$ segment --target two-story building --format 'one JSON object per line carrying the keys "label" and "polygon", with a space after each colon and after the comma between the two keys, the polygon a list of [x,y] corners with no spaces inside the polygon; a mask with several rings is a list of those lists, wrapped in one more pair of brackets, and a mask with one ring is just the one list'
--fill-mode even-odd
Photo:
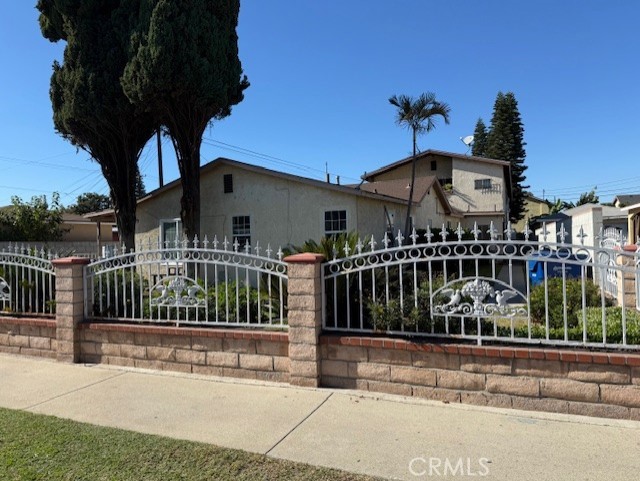
{"label": "two-story building", "polygon": [[[449,221],[460,222],[463,228],[471,228],[476,224],[485,231],[492,221],[497,229],[504,226],[508,217],[509,196],[511,191],[510,178],[510,162],[504,161],[434,150],[427,150],[416,157],[416,188],[426,178],[435,178],[441,186],[452,209],[453,216]],[[367,182],[374,183],[401,179],[407,182],[411,180],[412,156],[367,173],[363,177]],[[425,227],[419,217],[414,220],[417,227]]]}

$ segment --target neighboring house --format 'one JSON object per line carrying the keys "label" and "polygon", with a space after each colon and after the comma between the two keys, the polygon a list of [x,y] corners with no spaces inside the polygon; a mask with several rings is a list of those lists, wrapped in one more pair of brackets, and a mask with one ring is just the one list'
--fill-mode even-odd
{"label": "neighboring house", "polygon": [[615,207],[621,208],[633,205],[640,203],[640,194],[626,194],[624,195],[617,195],[614,199],[613,203]]}
{"label": "neighboring house", "polygon": [[89,257],[100,257],[105,246],[116,246],[119,242],[118,231],[112,215],[108,218],[106,223],[80,215],[64,212],[62,216],[62,222],[60,226],[62,233],[62,240],[46,242],[27,242],[17,241],[0,243],[0,249],[17,245],[54,251],[62,255],[69,255]]}
{"label": "neighboring house", "polygon": [[627,221],[627,227],[629,234],[627,237],[627,244],[635,244],[640,242],[640,202],[635,204],[630,205],[621,209],[625,214]]}
{"label": "neighboring house", "polygon": [[580,206],[564,210],[559,213],[541,217],[536,224],[540,225],[534,230],[539,241],[544,241],[543,225],[546,225],[547,233],[546,243],[561,242],[560,235],[562,224],[566,235],[564,242],[578,245],[582,243],[588,246],[597,246],[601,240],[601,231],[614,232],[622,239],[627,237],[626,215],[622,210],[615,207],[595,204],[585,204]]}
{"label": "neighboring house", "polygon": [[[427,150],[417,156],[416,178],[435,177],[443,189],[454,216],[451,220],[456,223],[460,221],[463,228],[471,229],[476,222],[482,230],[486,230],[492,221],[497,230],[502,231],[508,217],[508,206],[511,193],[510,174],[510,162],[433,150]],[[365,174],[362,179],[370,183],[403,179],[407,183],[411,178],[412,156]]]}
{"label": "neighboring house", "polygon": [[[318,240],[326,235],[355,231],[363,237],[374,235],[379,246],[386,231],[393,231],[396,236],[405,212],[407,195],[403,190],[402,183],[384,182],[377,186],[344,186],[275,171],[225,158],[219,158],[201,167],[201,232],[211,243],[216,235],[220,243],[226,238],[243,246],[247,243],[255,247],[257,241],[263,250],[269,245],[273,250],[290,245],[301,245],[309,239]],[[180,218],[180,199],[182,191],[179,179],[148,194],[137,202],[136,244],[139,249],[168,242],[172,243],[179,237],[182,229]],[[425,181],[416,189],[415,210],[419,219],[431,220],[436,226],[452,220],[452,210],[442,189],[436,181]],[[92,219],[113,219],[112,210],[88,215]]]}
{"label": "neighboring house", "polygon": [[522,219],[512,226],[518,233],[523,232],[526,224],[528,223],[530,227],[536,219],[542,216],[548,215],[550,210],[549,204],[543,199],[539,198],[528,192],[524,193],[525,200],[524,209],[524,215]]}

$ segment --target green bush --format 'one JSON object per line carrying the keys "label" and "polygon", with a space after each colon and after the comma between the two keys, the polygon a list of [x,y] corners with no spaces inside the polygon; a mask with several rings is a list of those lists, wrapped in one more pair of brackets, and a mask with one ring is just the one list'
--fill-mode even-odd
{"label": "green bush", "polygon": [[[548,278],[547,283],[548,294],[549,328],[564,328],[563,278]],[[577,327],[578,322],[577,314],[582,308],[582,295],[583,281],[579,279],[566,279],[566,301],[567,323],[569,328]],[[531,317],[534,322],[544,324],[546,320],[545,313],[545,283],[532,287],[530,295],[530,307]],[[584,280],[585,288],[585,307],[596,307],[601,305],[601,297],[599,289],[592,281]],[[606,302],[610,306],[610,301]]]}
{"label": "green bush", "polygon": [[[218,322],[264,323],[270,323],[278,319],[280,314],[280,306],[278,301],[270,299],[266,291],[233,281],[226,283],[221,283],[214,287],[210,287],[208,291],[208,312],[209,322],[216,322],[216,305],[218,310]],[[269,305],[271,301],[271,317],[270,319]],[[258,305],[260,305],[260,313],[258,313]],[[247,318],[247,306],[249,311],[249,315]]]}
{"label": "green bush", "polygon": [[[623,338],[622,333],[622,307],[605,307],[606,325],[606,339],[607,343],[622,343]],[[588,341],[595,342],[603,342],[602,329],[602,308],[598,307],[586,308],[586,315],[587,335]],[[640,344],[640,314],[636,310],[626,309],[625,313],[626,321],[627,344]],[[582,336],[583,324],[583,311],[578,312],[578,323],[579,331]]]}
{"label": "green bush", "polygon": [[[100,317],[141,317],[144,307],[140,305],[140,298],[141,292],[146,293],[148,289],[148,281],[135,272],[135,268],[127,268],[120,270],[96,275],[93,281],[93,314]],[[144,302],[146,308],[147,302]]]}

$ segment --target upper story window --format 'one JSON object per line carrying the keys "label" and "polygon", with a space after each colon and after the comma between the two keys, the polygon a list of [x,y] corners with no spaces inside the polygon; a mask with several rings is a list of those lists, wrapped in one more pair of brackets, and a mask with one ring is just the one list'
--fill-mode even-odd
{"label": "upper story window", "polygon": [[237,242],[239,245],[239,249],[242,250],[248,244],[250,247],[251,243],[251,239],[250,216],[235,216],[232,218],[233,240],[234,244]]}
{"label": "upper story window", "polygon": [[475,182],[475,190],[490,190],[492,187],[492,183],[491,179],[476,179]]}
{"label": "upper story window", "polygon": [[431,162],[431,171],[436,171],[437,169],[437,161],[433,160]]}
{"label": "upper story window", "polygon": [[233,193],[233,175],[231,174],[226,174],[223,177],[224,191],[225,195],[227,193]]}
{"label": "upper story window", "polygon": [[338,210],[334,211],[325,211],[325,235],[328,236],[339,233],[347,231],[347,219],[346,210]]}

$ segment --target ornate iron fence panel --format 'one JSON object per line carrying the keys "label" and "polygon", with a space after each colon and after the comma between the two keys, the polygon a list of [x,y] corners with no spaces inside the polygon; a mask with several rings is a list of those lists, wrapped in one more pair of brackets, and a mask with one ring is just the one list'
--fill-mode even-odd
{"label": "ornate iron fence panel", "polygon": [[14,245],[0,251],[0,312],[7,314],[53,315],[55,311],[55,273],[51,260],[58,257],[54,253],[25,246]]}
{"label": "ornate iron fence panel", "polygon": [[640,247],[625,248],[586,245],[583,229],[578,234],[581,244],[573,245],[564,242],[568,234],[563,229],[549,242],[547,228],[543,227],[541,242],[532,240],[528,225],[522,234],[516,234],[509,225],[500,239],[493,223],[485,233],[476,228],[466,233],[460,226],[452,233],[443,228],[436,239],[430,228],[421,236],[414,231],[406,243],[400,232],[393,241],[386,235],[379,250],[375,239],[361,240],[354,246],[347,245],[323,266],[323,326],[325,330],[368,333],[379,332],[395,335],[471,339],[478,342],[495,341],[559,345],[581,345],[598,347],[640,349],[640,314],[638,310],[638,274],[640,270]]}
{"label": "ornate iron fence panel", "polygon": [[210,243],[206,237],[202,243],[196,238],[193,242],[181,241],[155,249],[150,246],[137,252],[126,252],[122,249],[116,249],[111,257],[94,262],[85,267],[85,317],[100,320],[203,325],[258,327],[262,326],[287,327],[287,269],[280,249],[276,253],[269,247],[262,249],[257,243],[255,247],[247,245],[242,248],[237,242],[231,244],[226,238],[221,243],[216,238]]}

